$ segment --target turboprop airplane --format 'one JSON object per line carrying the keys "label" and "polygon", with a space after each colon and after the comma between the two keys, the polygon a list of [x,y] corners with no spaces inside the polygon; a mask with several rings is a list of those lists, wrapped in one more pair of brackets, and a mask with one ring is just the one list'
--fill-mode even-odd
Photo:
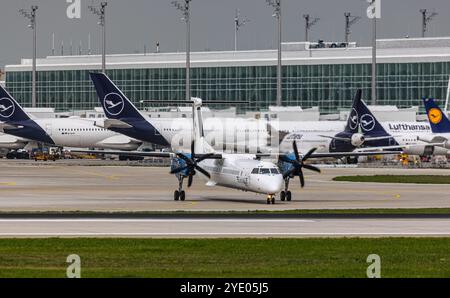
{"label": "turboprop airplane", "polygon": [[[290,154],[271,154],[280,159],[279,168],[274,162],[259,160],[263,157],[269,157],[269,154],[237,154],[217,152],[206,142],[203,126],[203,121],[201,112],[202,100],[198,98],[193,98],[191,103],[193,107],[192,138],[190,153],[180,152],[142,152],[130,151],[125,154],[134,156],[167,158],[171,158],[171,174],[175,174],[178,180],[178,189],[174,191],[174,200],[184,201],[186,196],[183,186],[184,178],[188,179],[187,187],[191,187],[195,175],[200,174],[205,180],[207,186],[220,186],[233,189],[252,192],[267,195],[267,204],[274,204],[276,194],[282,191],[283,181],[287,177],[292,178],[299,175],[301,185],[304,185],[303,169],[321,172],[319,168],[305,163],[308,159],[352,155],[363,156],[380,154],[379,152],[351,153],[314,153],[316,149],[312,149],[302,157],[299,153],[295,142],[293,142],[294,153]],[[122,154],[122,151],[111,151],[79,150],[84,153]],[[291,199],[291,194],[284,191],[280,197],[282,201]],[[386,152],[382,154],[392,154],[392,152]]]}
{"label": "turboprop airplane", "polygon": [[[421,136],[419,140],[429,143],[442,143],[442,147],[446,149],[450,149],[450,121],[447,116],[436,103],[433,98],[425,98],[423,99],[428,119],[431,127],[432,133],[426,136]],[[446,153],[449,154],[449,152]]]}
{"label": "turboprop airplane", "polygon": [[22,142],[27,141],[33,141],[59,147],[96,148],[123,150],[135,150],[143,143],[130,138],[96,126],[94,121],[80,118],[60,118],[32,119],[23,109],[18,103],[4,88],[0,86],[0,131],[16,137],[18,141]]}

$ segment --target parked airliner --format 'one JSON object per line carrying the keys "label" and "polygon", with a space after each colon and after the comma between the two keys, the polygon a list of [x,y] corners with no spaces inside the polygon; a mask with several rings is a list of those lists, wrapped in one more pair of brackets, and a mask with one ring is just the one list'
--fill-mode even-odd
{"label": "parked airliner", "polygon": [[141,142],[113,132],[106,129],[95,126],[95,121],[86,119],[76,118],[60,118],[32,119],[22,108],[17,102],[4,88],[0,86],[0,131],[18,138],[16,142],[28,140],[42,143],[53,146],[62,147],[95,148],[104,148],[122,150],[135,150],[143,143]]}
{"label": "parked airliner", "polygon": [[442,143],[443,148],[450,149],[450,121],[447,116],[432,98],[427,99],[425,98],[423,99],[428,119],[431,127],[432,133],[426,136],[421,136],[419,140],[429,143]]}

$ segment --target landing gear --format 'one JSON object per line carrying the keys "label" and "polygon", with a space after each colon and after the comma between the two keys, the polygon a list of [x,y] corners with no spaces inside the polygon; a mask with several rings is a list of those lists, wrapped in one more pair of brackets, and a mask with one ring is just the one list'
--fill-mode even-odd
{"label": "landing gear", "polygon": [[280,192],[280,199],[281,201],[285,201],[285,200],[289,202],[291,201],[292,197],[291,191],[289,191],[289,177],[285,178],[285,190]]}
{"label": "landing gear", "polygon": [[269,205],[271,204],[275,204],[275,196],[273,195],[269,195],[267,198],[267,204]]}
{"label": "landing gear", "polygon": [[281,191],[280,196],[280,200],[284,202],[285,201],[286,201],[290,202],[292,198],[292,196],[291,191],[287,190],[289,191]]}
{"label": "landing gear", "polygon": [[174,200],[176,201],[180,200],[181,201],[185,201],[186,196],[185,191],[181,188],[183,188],[183,183],[184,177],[181,176],[178,178],[179,182],[179,189],[174,191]]}

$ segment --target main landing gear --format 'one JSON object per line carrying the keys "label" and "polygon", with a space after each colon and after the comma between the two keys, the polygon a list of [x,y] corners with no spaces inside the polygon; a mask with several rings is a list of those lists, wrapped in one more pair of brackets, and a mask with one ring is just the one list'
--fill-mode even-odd
{"label": "main landing gear", "polygon": [[267,203],[268,205],[271,204],[275,204],[275,196],[273,195],[268,195],[267,199]]}
{"label": "main landing gear", "polygon": [[174,200],[177,201],[185,201],[185,191],[183,189],[183,183],[184,177],[179,176],[181,177],[178,178],[179,182],[179,186],[178,190],[175,190],[174,193]]}
{"label": "main landing gear", "polygon": [[285,190],[280,192],[280,199],[281,201],[285,201],[285,200],[289,202],[291,201],[292,197],[291,191],[288,190],[289,186],[289,177],[288,177],[286,178],[285,179]]}

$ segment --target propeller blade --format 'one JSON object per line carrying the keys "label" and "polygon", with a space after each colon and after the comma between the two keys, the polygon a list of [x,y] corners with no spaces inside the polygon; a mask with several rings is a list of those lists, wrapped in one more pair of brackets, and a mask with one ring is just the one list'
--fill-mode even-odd
{"label": "propeller blade", "polygon": [[194,160],[195,160],[195,143],[193,140],[191,143],[191,159]]}
{"label": "propeller blade", "polygon": [[297,146],[296,141],[293,141],[293,147],[295,155],[297,161],[301,161],[300,160],[299,154]]}
{"label": "propeller blade", "polygon": [[303,161],[304,161],[308,160],[311,156],[317,149],[318,148],[311,148],[313,149],[309,150],[307,154],[306,153],[302,160]]}
{"label": "propeller blade", "polygon": [[192,187],[191,186],[193,182],[193,175],[189,175],[188,180],[188,187]]}
{"label": "propeller blade", "polygon": [[210,174],[208,172],[197,165],[195,165],[195,169],[197,170],[206,176],[206,177],[211,178]]}
{"label": "propeller blade", "polygon": [[171,170],[170,174],[176,174],[185,170],[189,168],[188,166],[183,166],[185,167],[180,167],[173,170]]}
{"label": "propeller blade", "polygon": [[299,175],[301,187],[302,189],[305,185],[305,181],[303,173],[303,172],[300,168]]}
{"label": "propeller blade", "polygon": [[321,171],[320,169],[314,166],[306,164],[305,165],[304,163],[303,168],[313,171],[314,171],[318,173],[322,172]]}

